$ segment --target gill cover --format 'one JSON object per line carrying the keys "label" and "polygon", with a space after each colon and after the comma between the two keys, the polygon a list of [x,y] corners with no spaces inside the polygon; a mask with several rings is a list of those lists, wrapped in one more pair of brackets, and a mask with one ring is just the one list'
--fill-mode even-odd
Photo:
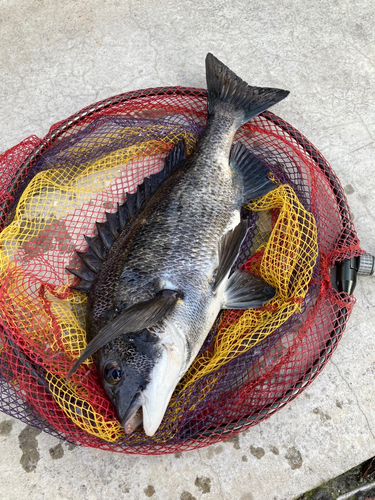
{"label": "gill cover", "polygon": [[153,299],[130,306],[101,329],[97,336],[89,343],[68,373],[66,380],[68,380],[71,376],[86,359],[111,341],[124,334],[141,331],[154,325],[167,316],[173,309],[179,297],[178,292],[170,290],[161,290]]}

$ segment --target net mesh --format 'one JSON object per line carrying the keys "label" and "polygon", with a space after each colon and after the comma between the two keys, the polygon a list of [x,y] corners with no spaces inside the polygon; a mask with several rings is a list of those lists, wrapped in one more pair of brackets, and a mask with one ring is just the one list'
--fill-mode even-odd
{"label": "net mesh", "polygon": [[272,113],[266,112],[241,128],[235,136],[267,163],[278,187],[243,210],[249,229],[235,267],[242,267],[262,277],[277,290],[276,296],[262,309],[244,311],[225,311],[220,314],[192,366],[176,388],[162,423],[154,437],[147,437],[141,427],[129,436],[125,435],[100,384],[95,365],[88,359],[66,384],[65,377],[86,344],[85,333],[86,296],[70,289],[73,279],[64,268],[79,266],[76,250],[88,250],[83,235],[92,236],[96,233],[95,222],[105,222],[105,212],[116,212],[117,203],[123,204],[126,192],[132,193],[145,177],[162,170],[166,154],[182,138],[190,154],[198,140],[206,122],[206,91],[198,89],[168,88],[133,92],[100,102],[53,126],[43,141],[33,136],[1,155],[0,203],[2,228],[0,236],[0,304],[1,311],[0,356],[1,410],[28,423],[76,444],[129,453],[156,454],[183,451],[214,443],[261,421],[299,394],[324,367],[341,337],[354,301],[353,297],[336,291],[331,284],[331,269],[336,261],[362,254],[341,186],[327,162],[301,134]]}

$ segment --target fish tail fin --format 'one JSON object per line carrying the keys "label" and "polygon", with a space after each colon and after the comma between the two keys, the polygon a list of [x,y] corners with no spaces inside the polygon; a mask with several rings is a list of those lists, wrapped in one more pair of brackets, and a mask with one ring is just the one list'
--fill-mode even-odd
{"label": "fish tail fin", "polygon": [[239,127],[257,115],[284,99],[290,93],[288,91],[272,88],[266,88],[250,86],[209,52],[206,58],[206,74],[208,94],[208,111],[209,115],[219,111],[230,113],[236,117],[235,123]]}

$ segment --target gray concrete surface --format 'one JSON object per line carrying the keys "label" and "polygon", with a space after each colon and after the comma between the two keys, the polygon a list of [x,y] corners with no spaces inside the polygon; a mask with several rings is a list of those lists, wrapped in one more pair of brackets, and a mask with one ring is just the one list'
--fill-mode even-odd
{"label": "gray concrete surface", "polygon": [[[317,0],[313,2],[286,0],[181,1],[161,0],[91,0],[84,1],[0,0],[0,150],[5,150],[32,133],[42,137],[53,124],[94,101],[129,90],[164,85],[205,86],[204,57],[210,50],[250,83],[290,89],[291,95],[273,110],[306,135],[331,163],[345,187],[363,249],[375,252],[374,196],[375,180],[375,32],[375,7],[371,0]],[[357,302],[344,337],[330,363],[314,383],[297,399],[268,420],[240,435],[238,439],[177,456],[142,457],[117,455],[90,449],[73,448],[4,415],[0,415],[0,499],[145,499],[205,499],[272,500],[291,499],[375,455],[375,311],[374,279],[360,280],[356,292]]]}

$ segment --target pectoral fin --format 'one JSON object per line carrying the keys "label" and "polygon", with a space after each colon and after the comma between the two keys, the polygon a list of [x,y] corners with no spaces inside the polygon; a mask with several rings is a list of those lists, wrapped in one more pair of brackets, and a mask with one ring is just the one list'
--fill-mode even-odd
{"label": "pectoral fin", "polygon": [[100,331],[96,337],[89,343],[71,369],[66,379],[67,381],[70,377],[87,358],[108,343],[123,334],[141,331],[154,325],[160,321],[172,311],[179,297],[178,292],[170,290],[161,290],[153,299],[133,305],[124,310],[120,315],[116,317],[103,328]]}
{"label": "pectoral fin", "polygon": [[224,293],[224,302],[222,306],[223,309],[247,309],[260,307],[262,306],[275,295],[275,290],[260,278],[246,271],[236,270],[228,280],[227,288]]}

